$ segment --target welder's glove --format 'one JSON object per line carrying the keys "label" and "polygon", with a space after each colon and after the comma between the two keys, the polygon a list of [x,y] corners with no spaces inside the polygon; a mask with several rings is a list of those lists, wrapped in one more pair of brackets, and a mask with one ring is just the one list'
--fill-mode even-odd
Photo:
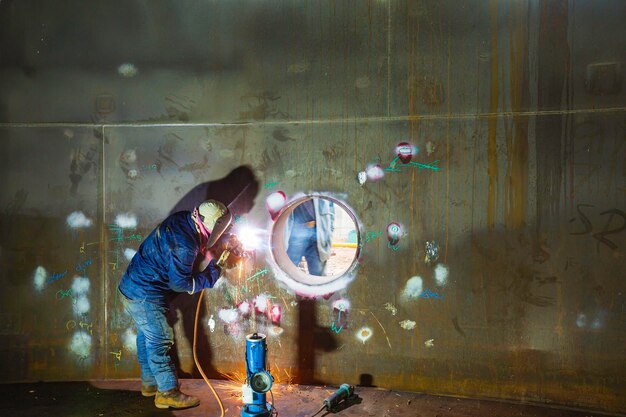
{"label": "welder's glove", "polygon": [[217,266],[223,269],[231,269],[236,267],[240,259],[235,253],[230,250],[224,250],[220,256],[217,262]]}
{"label": "welder's glove", "polygon": [[236,267],[238,263],[242,260],[242,247],[235,235],[225,233],[211,249],[212,255],[218,259],[217,264],[220,268],[230,269]]}

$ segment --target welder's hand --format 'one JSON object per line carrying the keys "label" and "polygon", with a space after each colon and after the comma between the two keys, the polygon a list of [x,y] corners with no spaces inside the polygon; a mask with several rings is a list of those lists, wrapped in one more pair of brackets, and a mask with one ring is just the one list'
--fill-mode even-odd
{"label": "welder's hand", "polygon": [[238,263],[242,261],[244,252],[241,244],[234,234],[224,234],[211,249],[213,255],[215,259],[218,259],[217,265],[222,268],[230,269],[236,267]]}
{"label": "welder's hand", "polygon": [[239,240],[238,240],[237,236],[233,234],[229,234],[226,238],[225,247],[234,257],[241,257],[244,251],[243,246]]}

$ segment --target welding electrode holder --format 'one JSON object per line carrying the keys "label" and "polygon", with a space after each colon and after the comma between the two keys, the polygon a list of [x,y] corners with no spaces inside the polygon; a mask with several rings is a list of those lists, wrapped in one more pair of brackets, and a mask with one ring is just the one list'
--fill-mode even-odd
{"label": "welding electrode holder", "polygon": [[225,264],[230,255],[230,251],[226,250],[224,250],[216,263],[220,268],[224,268]]}
{"label": "welding electrode holder", "polygon": [[219,241],[211,248],[212,251],[218,259],[216,263],[221,269],[229,269],[245,259],[252,258],[254,254],[254,252],[245,249],[235,234],[229,233],[223,235]]}

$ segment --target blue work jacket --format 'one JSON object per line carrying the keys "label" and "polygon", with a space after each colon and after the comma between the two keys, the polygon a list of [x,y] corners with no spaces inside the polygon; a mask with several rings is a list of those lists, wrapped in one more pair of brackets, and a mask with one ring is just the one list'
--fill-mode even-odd
{"label": "blue work jacket", "polygon": [[119,289],[123,295],[132,300],[145,301],[165,306],[176,293],[187,292],[192,294],[204,288],[212,288],[220,276],[220,269],[212,259],[204,271],[194,271],[199,259],[203,257],[201,253],[201,241],[196,229],[190,212],[184,211],[175,213],[166,218],[142,243],[130,263],[119,285]]}

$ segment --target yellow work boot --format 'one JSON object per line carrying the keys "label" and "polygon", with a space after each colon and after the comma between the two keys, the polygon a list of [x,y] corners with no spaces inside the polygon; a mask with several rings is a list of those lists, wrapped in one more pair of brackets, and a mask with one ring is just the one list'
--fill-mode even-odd
{"label": "yellow work boot", "polygon": [[157,386],[155,385],[147,385],[142,383],[141,388],[141,394],[145,397],[149,397],[154,396],[157,392]]}
{"label": "yellow work boot", "polygon": [[199,405],[200,401],[197,397],[189,396],[181,392],[179,388],[174,388],[174,389],[164,392],[157,391],[155,399],[155,407],[162,409],[172,408],[177,409],[193,407]]}

